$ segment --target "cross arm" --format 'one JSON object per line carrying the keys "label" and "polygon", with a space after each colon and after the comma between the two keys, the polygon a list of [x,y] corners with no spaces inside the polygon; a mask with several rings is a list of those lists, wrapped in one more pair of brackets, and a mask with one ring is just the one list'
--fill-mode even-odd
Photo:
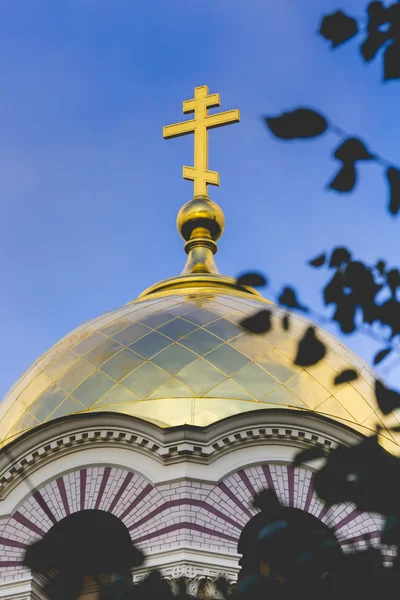
{"label": "cross arm", "polygon": [[189,134],[194,132],[195,128],[195,119],[190,119],[190,120],[166,126],[163,127],[163,135],[164,139],[176,137]]}
{"label": "cross arm", "polygon": [[240,112],[237,108],[232,110],[206,116],[206,125],[208,129],[219,127],[231,123],[240,122]]}

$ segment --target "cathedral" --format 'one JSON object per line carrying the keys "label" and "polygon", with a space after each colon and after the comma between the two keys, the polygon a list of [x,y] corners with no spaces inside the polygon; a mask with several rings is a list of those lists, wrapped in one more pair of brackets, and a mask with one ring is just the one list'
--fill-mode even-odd
{"label": "cathedral", "polygon": [[[208,169],[208,130],[240,121],[239,110],[209,113],[209,109],[220,105],[220,97],[203,86],[195,88],[193,99],[183,101],[183,112],[194,117],[163,128],[164,138],[194,134],[194,166],[183,166],[183,177],[193,182],[195,194],[179,211],[176,224],[188,259],[181,273],[152,285],[135,299],[78,327],[41,356],[18,380],[0,404],[0,599],[41,598],[40,583],[23,564],[26,549],[60,522],[81,511],[90,509],[112,514],[122,522],[133,542],[146,556],[145,564],[134,571],[135,581],[156,567],[171,581],[186,575],[194,592],[204,577],[213,582],[221,573],[234,583],[241,568],[238,541],[243,528],[257,513],[251,498],[264,487],[275,491],[282,504],[310,514],[331,528],[343,550],[379,543],[381,516],[359,512],[350,504],[337,505],[328,510],[313,492],[313,475],[317,462],[294,468],[291,462],[298,451],[316,444],[328,450],[340,445],[352,446],[385,422],[377,407],[373,388],[374,376],[370,369],[330,334],[318,332],[328,351],[322,362],[305,369],[293,364],[298,341],[311,323],[293,313],[288,331],[280,326],[284,312],[251,287],[239,285],[237,279],[219,274],[214,257],[224,226],[224,213],[208,196],[208,185],[219,185],[219,174]],[[268,307],[273,313],[273,327],[266,334],[252,334],[244,330],[240,321]],[[360,378],[335,386],[335,375],[351,367],[360,373]],[[383,429],[382,443],[396,454],[400,444],[387,429]]]}

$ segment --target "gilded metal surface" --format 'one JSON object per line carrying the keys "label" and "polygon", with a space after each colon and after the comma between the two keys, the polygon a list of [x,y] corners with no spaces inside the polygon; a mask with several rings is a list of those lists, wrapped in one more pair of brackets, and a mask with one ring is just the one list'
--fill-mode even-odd
{"label": "gilded metal surface", "polygon": [[194,98],[183,102],[183,112],[187,114],[194,113],[194,118],[175,124],[163,127],[163,135],[165,139],[194,133],[194,167],[183,166],[183,177],[194,182],[194,196],[203,195],[208,196],[208,185],[219,185],[219,173],[208,170],[208,129],[215,128],[240,121],[240,111],[236,109],[209,115],[208,109],[220,106],[220,94],[209,94],[207,86],[195,87]]}
{"label": "gilded metal surface", "polygon": [[[147,290],[135,301],[86,323],[64,338],[37,361],[18,381],[0,405],[0,445],[12,440],[31,428],[63,416],[84,412],[110,411],[135,416],[165,427],[187,424],[205,426],[229,416],[255,410],[282,407],[299,411],[311,410],[367,434],[379,423],[385,432],[383,442],[392,451],[400,454],[399,435],[395,438],[385,427],[400,422],[395,415],[385,419],[378,411],[373,390],[374,378],[365,366],[335,339],[323,332],[319,334],[329,349],[326,357],[314,367],[304,369],[293,365],[298,340],[309,323],[295,316],[291,316],[291,326],[288,332],[282,330],[279,323],[282,311],[274,306],[275,324],[268,334],[254,336],[244,331],[239,324],[242,319],[270,303],[255,290],[238,286],[234,279],[219,275],[213,260],[217,240],[222,233],[224,225],[223,212],[206,196],[208,184],[218,184],[218,174],[208,170],[208,129],[240,120],[238,110],[208,116],[208,108],[219,105],[219,94],[209,95],[206,85],[195,89],[195,98],[183,103],[183,112],[195,112],[195,119],[164,128],[164,138],[195,132],[195,167],[184,167],[184,177],[194,180],[195,197],[181,209],[176,223],[184,240],[188,259],[183,275],[156,284]],[[337,373],[353,367],[361,373],[359,379],[335,387],[333,382]]]}
{"label": "gilded metal surface", "polygon": [[189,293],[192,291],[195,293],[202,291],[216,295],[220,293],[225,294],[236,295],[249,294],[253,297],[265,302],[272,303],[267,300],[254,288],[246,286],[239,286],[236,279],[219,274],[198,273],[194,274],[182,275],[166,279],[154,284],[146,289],[139,295],[138,299],[141,300],[148,296],[163,295],[178,291],[178,293]]}
{"label": "gilded metal surface", "polygon": [[[320,334],[330,351],[319,365],[303,370],[292,363],[296,350],[296,341],[309,323],[293,315],[289,333],[282,330],[277,316],[274,328],[267,334],[254,336],[243,331],[238,324],[242,318],[265,306],[265,302],[239,291],[214,294],[211,286],[208,293],[203,289],[157,294],[151,299],[138,300],[83,325],[58,343],[25,373],[0,405],[0,435],[3,443],[40,424],[62,416],[82,412],[110,411],[139,417],[165,427],[187,424],[204,426],[228,416],[258,409],[282,407],[298,410],[311,410],[366,433],[385,418],[377,410],[373,389],[373,377],[362,363],[348,352],[338,341],[324,333]],[[360,371],[360,379],[338,386],[333,385],[335,374],[351,366]],[[387,445],[395,447],[395,439],[386,431]],[[274,307],[274,313],[281,314],[280,308]]]}

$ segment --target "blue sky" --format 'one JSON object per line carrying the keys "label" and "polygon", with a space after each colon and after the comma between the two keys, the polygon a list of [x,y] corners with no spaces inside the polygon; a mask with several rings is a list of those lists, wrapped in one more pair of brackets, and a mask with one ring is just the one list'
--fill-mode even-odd
{"label": "blue sky", "polygon": [[[210,132],[210,168],[220,172],[221,188],[210,188],[210,194],[225,210],[226,228],[216,260],[221,272],[233,276],[249,268],[265,271],[275,288],[290,282],[300,289],[305,300],[320,308],[320,288],[326,278],[305,265],[305,260],[337,244],[350,246],[359,257],[371,261],[384,256],[392,265],[398,264],[400,223],[386,214],[386,185],[378,166],[363,164],[356,193],[343,197],[325,191],[325,185],[337,168],[329,153],[339,140],[330,135],[312,142],[288,144],[271,138],[260,118],[302,105],[315,107],[351,134],[364,137],[371,149],[400,164],[398,110],[400,82],[382,85],[379,61],[369,66],[363,65],[354,42],[333,52],[316,33],[322,15],[341,7],[355,15],[362,15],[365,1],[349,0],[338,5],[330,0],[203,0],[197,3],[186,0],[39,0],[1,0],[0,7],[0,190],[2,213],[0,228],[1,316],[0,397],[39,355],[77,325],[131,300],[152,283],[180,272],[186,259],[174,224],[178,209],[192,196],[192,184],[181,179],[182,164],[192,164],[193,137],[163,141],[162,125],[182,119],[181,101],[192,96],[194,86],[205,84],[221,94],[222,108],[239,107],[242,123]],[[368,361],[376,347],[365,338],[346,336],[346,343]],[[388,380],[400,382],[394,370]]]}

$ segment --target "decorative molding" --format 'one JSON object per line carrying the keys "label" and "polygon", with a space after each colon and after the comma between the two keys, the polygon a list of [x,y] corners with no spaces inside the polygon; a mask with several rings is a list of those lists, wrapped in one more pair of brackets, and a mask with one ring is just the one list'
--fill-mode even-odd
{"label": "decorative molding", "polygon": [[102,413],[70,416],[34,429],[0,451],[0,500],[4,499],[21,480],[31,475],[34,471],[58,458],[91,447],[134,449],[138,453],[151,457],[164,466],[181,462],[203,464],[210,464],[223,455],[240,448],[261,445],[265,446],[278,443],[303,448],[312,444],[322,446],[328,451],[340,444],[349,445],[361,439],[361,434],[315,414],[296,411],[265,409],[231,417],[205,428],[187,426],[165,429],[139,419],[118,414]]}

